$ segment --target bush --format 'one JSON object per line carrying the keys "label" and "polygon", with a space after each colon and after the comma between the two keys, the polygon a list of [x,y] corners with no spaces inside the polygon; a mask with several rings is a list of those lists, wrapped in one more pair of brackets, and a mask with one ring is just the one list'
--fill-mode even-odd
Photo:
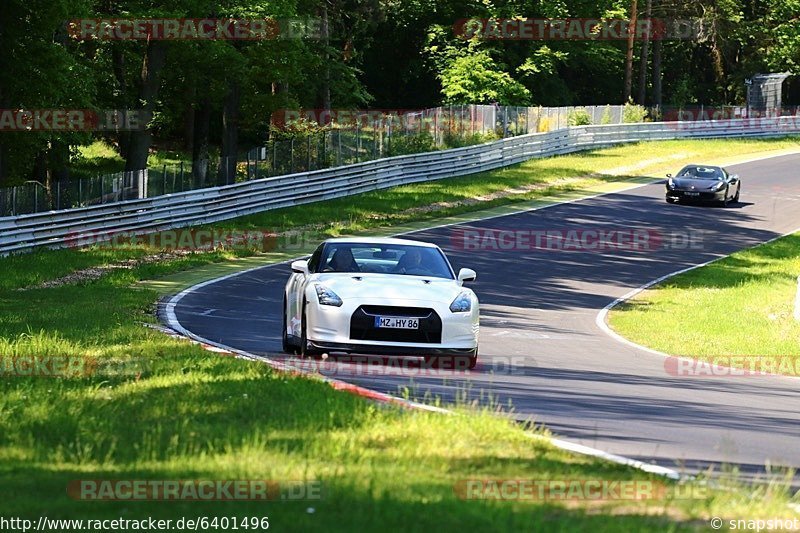
{"label": "bush", "polygon": [[277,140],[282,140],[302,138],[323,133],[331,129],[329,126],[321,125],[315,121],[309,120],[303,117],[289,122],[282,127],[270,125],[270,138]]}
{"label": "bush", "polygon": [[600,124],[603,125],[607,125],[612,123],[612,115],[611,106],[607,105],[601,118]]}
{"label": "bush", "polygon": [[623,123],[639,123],[644,122],[648,115],[647,109],[640,105],[634,104],[629,100],[625,105],[623,109]]}
{"label": "bush", "polygon": [[567,122],[568,126],[575,126],[592,125],[591,117],[586,109],[582,108],[578,108],[573,110],[568,113],[567,118]]}
{"label": "bush", "polygon": [[389,156],[393,156],[427,152],[435,151],[437,149],[433,136],[428,132],[418,133],[420,134],[391,136],[390,147],[387,153]]}
{"label": "bush", "polygon": [[551,121],[549,117],[540,117],[537,126],[537,132],[546,132],[550,131],[551,127]]}
{"label": "bush", "polygon": [[445,133],[443,137],[443,146],[446,148],[455,148],[480,144],[496,140],[501,137],[493,130],[489,130],[484,133],[478,132],[471,135],[462,135]]}

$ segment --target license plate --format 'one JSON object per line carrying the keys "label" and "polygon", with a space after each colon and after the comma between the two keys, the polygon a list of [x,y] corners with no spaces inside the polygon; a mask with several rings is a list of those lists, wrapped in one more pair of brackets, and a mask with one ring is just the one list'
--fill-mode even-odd
{"label": "license plate", "polygon": [[701,194],[698,192],[685,192],[684,194],[688,196],[698,196]]}
{"label": "license plate", "polygon": [[382,316],[375,316],[375,328],[382,328],[405,329],[419,329],[419,319],[415,318]]}

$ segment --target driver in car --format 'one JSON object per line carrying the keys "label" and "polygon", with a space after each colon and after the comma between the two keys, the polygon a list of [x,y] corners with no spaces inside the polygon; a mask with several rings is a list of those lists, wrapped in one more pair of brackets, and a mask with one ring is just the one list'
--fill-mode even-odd
{"label": "driver in car", "polygon": [[417,275],[425,275],[430,273],[430,269],[423,262],[423,257],[420,251],[416,249],[411,249],[405,253],[398,263],[394,271],[395,273]]}

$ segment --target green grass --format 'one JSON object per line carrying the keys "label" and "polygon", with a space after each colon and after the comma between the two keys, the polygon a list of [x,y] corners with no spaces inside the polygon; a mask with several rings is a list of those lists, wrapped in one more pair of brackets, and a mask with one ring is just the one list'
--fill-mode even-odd
{"label": "green grass", "polygon": [[[219,250],[132,268],[113,270],[97,281],[46,288],[29,288],[81,269],[141,257],[156,250],[142,246],[44,251],[0,260],[0,356],[71,356],[100,362],[98,373],[75,379],[0,377],[0,516],[83,518],[213,516],[267,516],[276,530],[400,530],[462,529],[477,530],[681,530],[703,528],[708,516],[743,517],[795,516],[785,505],[792,498],[781,485],[714,491],[703,499],[605,502],[479,501],[458,499],[453,487],[461,480],[477,478],[651,480],[642,472],[561,451],[493,413],[460,406],[456,417],[386,408],[334,390],[322,382],[277,374],[264,365],[209,353],[197,346],[169,338],[141,324],[156,322],[152,312],[159,293],[150,283],[211,267],[225,268],[234,258],[253,255],[253,250]],[[65,495],[68,482],[79,479],[217,479],[319,480],[324,490],[323,500],[296,502],[80,502]],[[455,179],[427,185],[416,186],[231,221],[224,227],[241,228],[321,223],[320,233],[384,227],[403,206],[418,206],[437,198],[466,197]],[[471,194],[574,176],[582,180],[614,181],[617,177],[587,176],[591,172],[611,172],[637,160],[637,149],[618,148],[527,163],[514,169],[461,179]],[[715,143],[665,143],[646,146],[653,158],[666,157],[678,149],[721,155],[732,148]],[[747,142],[735,146],[738,153],[795,146],[797,141]],[[324,225],[334,215],[351,225]],[[284,256],[276,253],[256,257],[264,261]],[[623,174],[652,171],[623,169]]]}
{"label": "green grass", "polygon": [[[119,154],[115,147],[102,140],[98,140],[89,145],[78,147],[76,156],[71,163],[71,172],[75,178],[88,178],[125,171],[125,160]],[[148,156],[148,168],[158,168],[165,164],[169,166],[178,165],[182,162],[186,164],[187,168],[191,168],[191,155],[180,151],[160,150],[155,150]]]}
{"label": "green grass", "polygon": [[[667,353],[709,360],[722,356],[777,356],[794,359],[795,364],[782,365],[786,373],[796,374],[800,364],[800,323],[794,320],[793,313],[800,263],[800,234],[794,234],[775,241],[736,253],[719,261],[672,278],[614,309],[610,314],[610,324],[613,329],[630,340]],[[752,363],[744,362],[746,368]]]}

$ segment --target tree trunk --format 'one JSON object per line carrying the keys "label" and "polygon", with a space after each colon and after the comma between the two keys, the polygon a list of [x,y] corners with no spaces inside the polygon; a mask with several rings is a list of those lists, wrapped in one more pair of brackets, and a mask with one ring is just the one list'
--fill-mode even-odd
{"label": "tree trunk", "polygon": [[232,183],[235,181],[238,150],[239,111],[240,99],[240,88],[237,81],[232,80],[229,85],[229,89],[224,102],[223,113],[223,122],[222,145],[221,155],[218,178],[218,183]]}
{"label": "tree trunk", "polygon": [[195,107],[196,89],[193,83],[188,83],[185,92],[185,105],[183,125],[183,148],[188,152],[193,150],[193,146],[195,122]]}
{"label": "tree trunk", "polygon": [[192,174],[195,181],[199,187],[205,186],[207,180],[209,164],[209,143],[211,108],[211,103],[207,96],[201,101],[195,113],[195,124],[193,144],[192,167]]}
{"label": "tree trunk", "polygon": [[653,30],[651,17],[652,13],[652,0],[647,0],[646,5],[645,15],[647,22],[647,30],[643,38],[640,61],[639,70],[638,104],[645,105],[647,90],[647,68],[649,56],[649,43],[651,34]]}
{"label": "tree trunk", "polygon": [[637,0],[632,0],[631,9],[631,18],[629,22],[628,33],[626,59],[624,77],[624,90],[623,99],[625,103],[631,98],[632,92],[632,79],[633,61],[634,45],[637,21],[637,8],[638,10]]}
{"label": "tree trunk", "polygon": [[663,42],[661,38],[659,38],[654,42],[653,57],[653,104],[661,108],[662,104],[662,67],[661,63],[662,51],[662,46]]}
{"label": "tree trunk", "polygon": [[[110,46],[112,47],[112,68],[118,87],[121,96],[118,101],[121,105],[120,109],[127,109],[128,95],[128,91],[127,82],[125,74],[125,67],[123,51],[119,44],[112,42]],[[128,153],[131,132],[127,131],[120,131],[118,134],[118,149],[120,154],[124,156]]]}
{"label": "tree trunk", "polygon": [[[7,145],[4,146],[2,137],[0,137],[0,187],[5,187],[10,185],[10,178],[8,174],[8,165],[7,161],[8,149]],[[0,109],[7,109],[8,107],[3,92],[2,86],[0,84]]]}
{"label": "tree trunk", "polygon": [[[159,90],[162,73],[166,58],[166,41],[155,40],[148,42],[147,49],[144,57],[141,78],[141,85],[138,98],[140,109],[143,115],[142,122],[149,122],[155,109],[155,103]],[[131,171],[142,170],[146,168],[149,151],[152,144],[152,134],[150,129],[143,126],[141,129],[131,132],[127,154],[125,171]]]}
{"label": "tree trunk", "polygon": [[[321,108],[326,112],[330,111],[331,105],[330,72],[330,58],[328,53],[330,44],[329,26],[327,2],[323,2],[321,10],[321,32],[322,42],[324,49],[324,64],[322,76],[322,84],[320,97],[321,103]],[[326,116],[330,116],[326,113]]]}

